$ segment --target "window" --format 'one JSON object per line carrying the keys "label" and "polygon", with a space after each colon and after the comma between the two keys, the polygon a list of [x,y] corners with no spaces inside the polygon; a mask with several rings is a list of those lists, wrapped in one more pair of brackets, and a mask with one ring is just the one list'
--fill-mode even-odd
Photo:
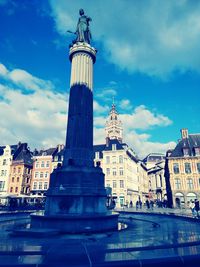
{"label": "window", "polygon": [[39,162],[36,162],[35,167],[38,168],[39,168]]}
{"label": "window", "polygon": [[106,174],[107,176],[110,175],[110,168],[106,168]]}
{"label": "window", "polygon": [[106,186],[109,187],[110,187],[110,181],[108,179],[106,182]]}
{"label": "window", "polygon": [[13,168],[13,173],[17,172],[16,171],[16,167]]}
{"label": "window", "polygon": [[116,180],[113,180],[113,188],[116,188],[117,187],[117,183]]}
{"label": "window", "polygon": [[99,159],[99,152],[95,152],[95,159]]}
{"label": "window", "polygon": [[191,173],[191,167],[190,163],[185,163],[185,173]]}
{"label": "window", "polygon": [[6,165],[6,159],[3,160],[3,165]]}
{"label": "window", "polygon": [[42,188],[42,182],[39,182],[39,190],[43,189]]}
{"label": "window", "polygon": [[21,171],[21,168],[19,166],[18,168],[18,173],[22,172]]}
{"label": "window", "polygon": [[106,156],[106,164],[109,164],[110,162],[110,156]]}
{"label": "window", "polygon": [[197,147],[193,150],[195,150],[195,155],[198,156],[200,155],[200,148],[198,147]]}
{"label": "window", "polygon": [[117,175],[116,168],[113,168],[113,176],[116,176]]}
{"label": "window", "polygon": [[58,156],[55,156],[54,159],[54,161],[58,161]]}
{"label": "window", "polygon": [[15,193],[19,192],[18,191],[18,187],[15,188]]}
{"label": "window", "polygon": [[198,162],[197,165],[197,172],[200,173],[200,162]]}
{"label": "window", "polygon": [[3,191],[4,190],[5,182],[6,181],[0,181],[0,191]]}
{"label": "window", "polygon": [[47,172],[45,172],[45,176],[43,177],[48,178],[49,177],[49,173]]}
{"label": "window", "polygon": [[120,168],[119,171],[119,175],[123,175],[124,174],[123,169],[124,168]]}
{"label": "window", "polygon": [[116,156],[112,156],[112,163],[115,164],[116,164]]}
{"label": "window", "polygon": [[112,144],[112,150],[115,151],[116,149],[116,144]]}
{"label": "window", "polygon": [[47,169],[50,165],[50,162],[48,160],[46,163],[46,167]]}
{"label": "window", "polygon": [[124,180],[120,180],[120,188],[124,188]]}
{"label": "window", "polygon": [[189,156],[189,149],[187,148],[183,148],[183,155],[185,156]]}
{"label": "window", "polygon": [[15,181],[14,177],[12,177],[12,181],[14,184],[14,179]]}
{"label": "window", "polygon": [[119,157],[119,163],[123,163],[123,156],[121,154]]}
{"label": "window", "polygon": [[4,176],[4,170],[1,170],[1,176]]}
{"label": "window", "polygon": [[44,182],[44,190],[47,190],[48,188],[48,182]]}
{"label": "window", "polygon": [[10,193],[14,192],[13,191],[13,187],[10,188]]}
{"label": "window", "polygon": [[43,178],[44,177],[44,173],[42,172],[40,172],[40,178]]}
{"label": "window", "polygon": [[181,188],[181,182],[179,178],[176,178],[175,181],[175,189],[177,190]]}
{"label": "window", "polygon": [[39,176],[39,172],[35,172],[35,178],[38,178]]}
{"label": "window", "polygon": [[37,188],[37,182],[34,182],[33,185],[33,190],[36,190]]}
{"label": "window", "polygon": [[173,168],[174,174],[178,174],[179,172],[179,164],[178,163],[174,163],[173,166]]}
{"label": "window", "polygon": [[45,166],[45,162],[43,160],[41,163],[41,168],[44,168]]}
{"label": "window", "polygon": [[187,181],[187,185],[188,189],[193,189],[193,182],[192,178],[188,178]]}
{"label": "window", "polygon": [[19,182],[19,177],[17,177],[17,182]]}

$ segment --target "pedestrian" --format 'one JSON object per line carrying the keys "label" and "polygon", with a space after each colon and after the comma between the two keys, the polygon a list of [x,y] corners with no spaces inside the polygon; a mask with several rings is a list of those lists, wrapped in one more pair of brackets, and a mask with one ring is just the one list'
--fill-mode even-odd
{"label": "pedestrian", "polygon": [[146,207],[149,211],[150,207],[150,204],[148,198],[146,201]]}
{"label": "pedestrian", "polygon": [[194,201],[191,200],[189,206],[190,209],[192,213],[192,216],[195,217],[196,216],[195,205]]}
{"label": "pedestrian", "polygon": [[143,201],[139,200],[139,206],[141,210],[142,208],[142,202]]}
{"label": "pedestrian", "polygon": [[139,206],[139,201],[137,199],[136,204],[136,210],[138,210]]}
{"label": "pedestrian", "polygon": [[197,218],[199,218],[199,208],[200,210],[199,204],[199,200],[197,199],[196,198],[194,203],[195,205],[195,209]]}

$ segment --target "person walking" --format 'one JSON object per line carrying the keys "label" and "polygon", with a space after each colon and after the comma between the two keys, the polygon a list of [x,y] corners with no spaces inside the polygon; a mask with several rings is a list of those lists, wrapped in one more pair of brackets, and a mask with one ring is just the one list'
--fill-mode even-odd
{"label": "person walking", "polygon": [[199,200],[197,199],[196,198],[194,203],[195,205],[195,210],[197,218],[199,218],[199,208],[200,210],[199,204]]}

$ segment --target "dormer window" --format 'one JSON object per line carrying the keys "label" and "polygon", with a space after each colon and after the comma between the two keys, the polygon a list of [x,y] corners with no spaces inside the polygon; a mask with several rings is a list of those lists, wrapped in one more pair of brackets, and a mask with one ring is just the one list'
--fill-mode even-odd
{"label": "dormer window", "polygon": [[189,156],[189,148],[183,148],[183,155],[185,156]]}
{"label": "dormer window", "polygon": [[95,159],[99,159],[99,152],[95,152]]}
{"label": "dormer window", "polygon": [[194,148],[195,154],[195,156],[199,156],[200,154],[200,147],[196,147]]}
{"label": "dormer window", "polygon": [[115,151],[116,149],[116,144],[112,144],[112,150]]}

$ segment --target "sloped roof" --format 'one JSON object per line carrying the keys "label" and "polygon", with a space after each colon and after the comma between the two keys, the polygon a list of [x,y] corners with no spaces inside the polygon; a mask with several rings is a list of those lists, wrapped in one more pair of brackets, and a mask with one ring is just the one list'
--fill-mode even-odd
{"label": "sloped roof", "polygon": [[[10,145],[11,149],[11,156],[12,154],[13,156],[16,151],[18,147],[18,145]],[[4,151],[4,150],[6,146],[0,146],[0,156],[3,155]]]}
{"label": "sloped roof", "polygon": [[14,155],[13,156],[13,161],[21,161],[25,164],[32,164],[33,160],[32,159],[33,154],[29,149],[27,145],[27,143],[20,143]]}
{"label": "sloped roof", "polygon": [[[99,158],[103,158],[103,151],[112,151],[112,145],[115,144],[116,146],[116,150],[125,150],[123,149],[128,148],[128,145],[125,143],[120,143],[118,139],[110,139],[107,145],[106,144],[94,145],[93,148],[94,153],[97,152],[99,152]],[[138,161],[138,159],[136,155],[133,155],[134,151],[132,154],[130,150],[130,149],[126,151],[127,155],[132,159],[136,161]]]}
{"label": "sloped roof", "polygon": [[151,153],[149,154],[142,160],[144,163],[149,162],[155,162],[162,161],[165,157],[165,155],[161,153]]}
{"label": "sloped roof", "polygon": [[188,149],[188,155],[191,156],[195,156],[195,148],[200,148],[200,134],[190,134],[189,133],[188,138],[184,138],[179,141],[175,148],[172,152],[170,156],[168,157],[182,157],[184,156],[183,151],[184,148]]}
{"label": "sloped roof", "polygon": [[57,151],[57,147],[55,148],[51,148],[44,150],[40,150],[38,154],[36,155],[39,156],[50,156],[56,153]]}

